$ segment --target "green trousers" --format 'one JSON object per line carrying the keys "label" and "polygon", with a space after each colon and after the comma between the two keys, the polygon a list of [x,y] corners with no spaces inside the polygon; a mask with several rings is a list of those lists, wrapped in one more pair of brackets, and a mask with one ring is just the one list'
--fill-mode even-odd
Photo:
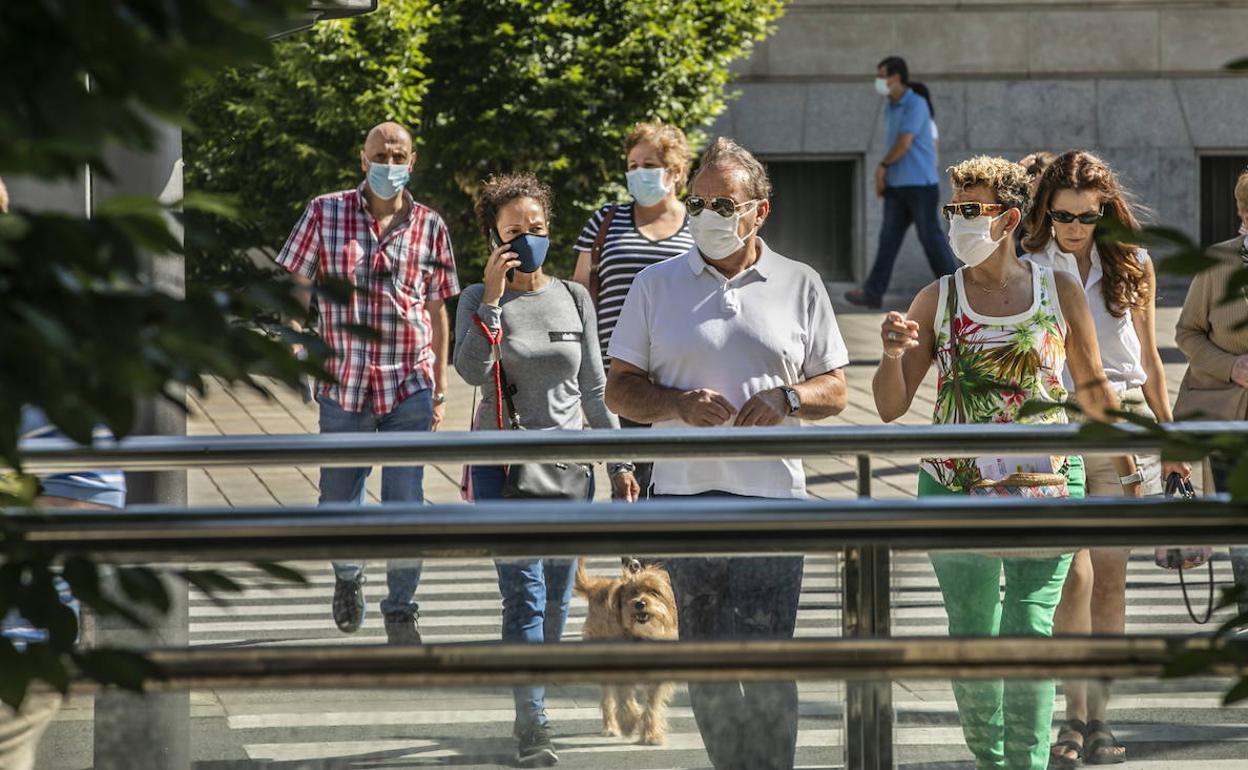
{"label": "green trousers", "polygon": [[[1073,555],[1044,558],[1000,557],[967,552],[932,553],[930,557],[944,598],[950,637],[1007,636],[1051,636],[1055,612]],[[952,684],[967,747],[975,757],[978,770],[1044,770],[1048,766],[1051,723],[1056,692],[1053,680],[998,679],[994,680],[955,680]],[[1084,482],[1081,458],[1072,458],[1067,474],[1069,495],[1083,497]],[[918,496],[955,495],[926,474],[920,471]],[[1004,596],[1000,588],[1002,571],[1005,578]]]}

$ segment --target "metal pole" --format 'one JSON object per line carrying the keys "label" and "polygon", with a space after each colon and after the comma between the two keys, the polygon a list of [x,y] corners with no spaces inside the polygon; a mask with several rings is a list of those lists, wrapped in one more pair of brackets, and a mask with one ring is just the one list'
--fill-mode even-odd
{"label": "metal pole", "polygon": [[[461,643],[406,647],[371,645],[212,648],[200,647],[146,650],[161,674],[144,682],[149,691],[196,689],[247,689],[507,686],[516,684],[629,683],[669,681],[772,681],[783,680],[873,682],[902,678],[944,681],[954,678],[1154,678],[1163,676],[1174,659],[1186,653],[1204,653],[1221,644],[1248,653],[1248,643],[1202,637],[1120,636],[1113,637],[941,638],[743,640],[665,642],[573,642],[551,645]],[[1236,656],[1223,654],[1202,676],[1236,676],[1239,672]],[[75,692],[99,689],[87,677],[74,678]]]}
{"label": "metal pole", "polygon": [[[96,695],[94,711],[94,770],[180,770],[191,766],[189,692],[172,692],[147,695],[108,691]],[[156,147],[150,152],[110,151],[108,161],[117,174],[117,181],[96,180],[91,193],[99,200],[130,194],[152,195],[171,205],[182,199],[181,131],[175,125],[163,123],[158,127]],[[188,591],[186,583],[169,581],[167,586],[172,608],[162,617],[155,619],[150,634],[135,630],[119,619],[98,619],[97,645],[134,647],[154,644],[182,647],[188,645]],[[127,472],[128,502],[185,508],[187,502],[185,469],[167,465],[147,473]],[[186,413],[158,397],[138,404],[135,433],[160,441],[185,440]],[[184,267],[181,255],[147,254],[147,277],[154,285],[172,296],[184,295]],[[75,467],[117,467],[90,462]],[[183,234],[175,221],[170,224],[179,240]]]}
{"label": "metal pole", "polygon": [[[848,639],[865,639],[889,636],[890,607],[890,552],[887,545],[853,545],[844,551],[843,635]],[[893,714],[891,681],[864,680],[846,682],[845,733],[845,767],[879,770],[893,767]],[[872,488],[871,456],[861,453],[857,458],[857,485],[859,498],[870,499]]]}
{"label": "metal pole", "polygon": [[19,444],[26,470],[33,473],[67,472],[81,467],[114,467],[132,471],[203,467],[241,466],[246,467],[307,465],[350,466],[382,464],[497,463],[612,460],[624,456],[643,460],[715,457],[741,459],[870,454],[880,456],[1018,454],[1073,452],[1084,454],[1158,453],[1172,432],[1202,440],[1218,437],[1248,437],[1248,424],[1241,422],[1165,423],[1154,433],[1134,425],[1116,425],[1113,435],[1086,435],[1079,425],[999,425],[987,431],[976,425],[840,427],[774,427],[735,431],[695,428],[634,431],[523,431],[372,433],[173,437],[169,436],[137,436],[117,442],[98,442],[94,447],[80,447],[65,439],[36,439]]}

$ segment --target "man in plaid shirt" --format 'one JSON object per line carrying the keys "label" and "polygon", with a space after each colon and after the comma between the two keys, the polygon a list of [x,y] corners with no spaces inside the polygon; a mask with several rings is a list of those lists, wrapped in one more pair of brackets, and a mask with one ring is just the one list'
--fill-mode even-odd
{"label": "man in plaid shirt", "polygon": [[[357,188],[319,196],[310,202],[275,261],[293,274],[306,306],[311,303],[313,281],[322,276],[350,282],[356,290],[348,304],[339,304],[317,295],[321,334],[333,354],[327,366],[339,383],[322,385],[317,395],[321,433],[436,430],[444,415],[449,321],[444,301],[460,291],[448,231],[442,219],[432,210],[416,202],[404,188],[416,158],[408,130],[389,121],[371,129],[360,156],[365,179]],[[380,604],[390,643],[420,643],[414,597],[420,576],[421,561],[390,561],[387,571],[388,595]],[[343,633],[359,630],[365,614],[363,563],[335,562],[334,621]],[[321,468],[320,502],[363,502],[366,480],[372,468]],[[423,501],[423,466],[382,468],[382,501]],[[372,328],[380,337],[368,341],[351,333],[351,326]]]}

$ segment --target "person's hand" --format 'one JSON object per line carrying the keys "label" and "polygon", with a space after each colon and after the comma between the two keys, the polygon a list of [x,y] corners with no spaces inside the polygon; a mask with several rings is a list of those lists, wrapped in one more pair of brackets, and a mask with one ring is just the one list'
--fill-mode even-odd
{"label": "person's hand", "polygon": [[881,336],[884,353],[889,358],[900,358],[906,351],[919,345],[919,325],[917,321],[908,320],[903,313],[896,311],[889,311],[881,325]]}
{"label": "person's hand", "polygon": [[788,414],[788,404],[783,392],[778,387],[756,393],[742,407],[733,425],[740,427],[761,426],[772,426],[780,424]]}
{"label": "person's hand", "polygon": [[1231,373],[1231,380],[1236,384],[1244,388],[1248,388],[1248,355],[1241,355],[1236,358]]}
{"label": "person's hand", "polygon": [[1142,482],[1135,482],[1133,483],[1122,487],[1124,496],[1131,497],[1141,498],[1145,496],[1144,491],[1144,486]]}
{"label": "person's hand", "polygon": [[633,472],[621,472],[611,477],[612,491],[612,499],[632,503],[637,501],[640,496],[640,486]]}
{"label": "person's hand", "polygon": [[714,427],[722,425],[731,418],[735,410],[731,403],[722,395],[710,389],[697,389],[682,393],[677,402],[677,413],[681,420],[690,426],[699,427]]}
{"label": "person's hand", "polygon": [[490,305],[498,305],[506,288],[508,271],[519,267],[521,263],[516,253],[510,250],[509,244],[502,244],[492,252],[486,264],[483,279],[484,290],[482,298],[482,303]]}
{"label": "person's hand", "polygon": [[1177,473],[1185,480],[1190,481],[1192,469],[1190,464],[1186,462],[1165,461],[1162,465],[1162,476],[1163,480],[1169,479],[1171,475]]}
{"label": "person's hand", "polygon": [[882,165],[877,165],[875,176],[875,188],[877,197],[883,198],[886,185],[886,167]]}
{"label": "person's hand", "polygon": [[438,403],[434,403],[432,409],[432,417],[430,429],[431,432],[436,432],[444,420],[446,406],[445,401]]}

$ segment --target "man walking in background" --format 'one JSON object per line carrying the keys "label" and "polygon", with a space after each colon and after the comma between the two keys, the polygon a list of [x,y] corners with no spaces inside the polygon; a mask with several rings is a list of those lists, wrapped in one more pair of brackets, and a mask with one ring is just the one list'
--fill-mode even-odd
{"label": "man walking in background", "polygon": [[939,218],[940,196],[937,158],[931,111],[926,100],[911,88],[907,64],[901,57],[890,56],[879,63],[875,83],[877,92],[889,100],[885,110],[887,152],[875,170],[875,193],[884,200],[884,214],[879,237],[876,261],[863,287],[850,290],[845,297],[850,303],[875,309],[880,307],[890,282],[894,265],[906,232],[913,223],[933,272],[937,277],[953,273],[957,267]]}
{"label": "man walking in background", "polygon": [[[317,393],[321,433],[436,430],[444,413],[449,323],[444,301],[459,292],[448,228],[435,212],[419,203],[404,189],[416,159],[409,131],[394,122],[376,125],[368,134],[359,161],[366,180],[354,189],[319,196],[310,203],[275,261],[294,275],[306,307],[311,301],[313,281],[323,276],[351,283],[355,291],[346,305],[333,302],[322,293],[317,295],[321,335],[333,354],[326,368],[337,377],[337,384],[324,384]],[[412,601],[419,581],[421,561],[390,561],[387,571],[388,596],[380,603],[389,643],[419,644],[417,605]],[[334,622],[346,634],[360,629],[365,613],[363,563],[335,562]],[[370,467],[320,469],[320,503],[349,502],[362,503]],[[381,494],[383,502],[423,502],[423,466],[384,467]],[[351,327],[369,327],[379,335],[373,340],[351,335]]]}

